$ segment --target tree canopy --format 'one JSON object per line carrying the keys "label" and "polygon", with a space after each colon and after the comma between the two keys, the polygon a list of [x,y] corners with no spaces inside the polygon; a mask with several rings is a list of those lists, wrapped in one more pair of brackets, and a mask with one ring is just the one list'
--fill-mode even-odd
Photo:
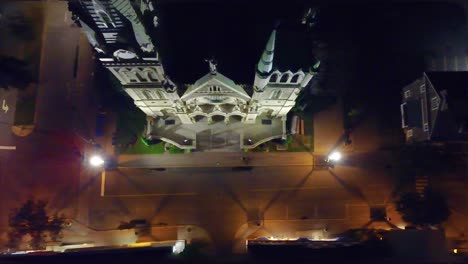
{"label": "tree canopy", "polygon": [[444,197],[440,194],[428,188],[422,196],[415,192],[409,192],[402,194],[396,202],[396,208],[406,222],[410,223],[417,226],[434,225],[438,225],[448,219],[450,212],[448,205]]}
{"label": "tree canopy", "polygon": [[23,61],[10,56],[0,56],[0,88],[8,88],[12,87],[20,89],[25,89],[29,83],[33,80],[32,76],[27,64]]}
{"label": "tree canopy", "polygon": [[62,229],[65,219],[63,216],[60,217],[56,215],[52,217],[48,216],[46,210],[47,202],[41,200],[35,201],[30,199],[19,208],[13,209],[10,215],[9,222],[10,230],[8,234],[9,238],[9,246],[14,248],[18,247],[23,237],[29,234],[31,237],[30,246],[35,249],[39,249],[44,247],[44,236],[45,232],[49,232],[52,240],[56,241],[58,238]]}

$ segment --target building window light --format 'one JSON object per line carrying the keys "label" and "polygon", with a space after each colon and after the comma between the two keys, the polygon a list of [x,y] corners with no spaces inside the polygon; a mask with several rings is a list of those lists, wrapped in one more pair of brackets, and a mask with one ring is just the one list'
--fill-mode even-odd
{"label": "building window light", "polygon": [[421,93],[425,93],[426,91],[425,85],[424,84],[420,86],[420,91]]}
{"label": "building window light", "polygon": [[406,90],[404,93],[404,97],[407,98],[409,98],[411,95],[411,90]]}
{"label": "building window light", "polygon": [[437,110],[439,107],[439,98],[437,97],[433,97],[431,100],[431,109],[433,110]]}
{"label": "building window light", "polygon": [[409,138],[413,136],[413,131],[414,130],[410,129],[408,131],[407,129],[406,137]]}

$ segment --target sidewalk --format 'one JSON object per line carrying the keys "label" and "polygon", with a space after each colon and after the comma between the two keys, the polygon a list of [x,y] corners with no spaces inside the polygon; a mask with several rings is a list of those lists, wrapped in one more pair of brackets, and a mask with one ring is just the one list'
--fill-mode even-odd
{"label": "sidewalk", "polygon": [[[313,157],[311,153],[305,152],[263,153],[251,152],[247,153],[237,152],[195,152],[184,154],[170,154],[166,153],[162,154],[146,155],[122,155],[118,156],[118,167],[135,168],[157,168],[180,167],[228,167],[251,166],[255,167],[264,166],[313,166]],[[242,160],[244,156],[248,160]]]}

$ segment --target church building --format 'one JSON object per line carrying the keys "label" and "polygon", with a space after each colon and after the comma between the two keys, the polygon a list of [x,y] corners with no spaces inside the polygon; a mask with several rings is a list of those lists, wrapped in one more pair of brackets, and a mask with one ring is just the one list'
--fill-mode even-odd
{"label": "church building", "polygon": [[[190,85],[182,94],[175,83],[166,75],[154,43],[149,34],[149,28],[159,26],[153,0],[70,0],[70,8],[74,15],[75,22],[80,26],[98,55],[100,61],[119,81],[123,89],[133,100],[136,106],[147,115],[147,123],[142,135],[148,139],[158,139],[172,144],[180,148],[201,151],[237,151],[254,148],[261,144],[274,139],[286,139],[287,134],[286,123],[288,113],[295,106],[297,97],[308,84],[315,73],[314,69],[281,72],[274,69],[275,43],[277,36],[277,30],[272,31],[256,66],[252,68],[254,75],[251,94],[233,80],[218,71],[215,60],[207,60],[207,73]],[[130,38],[128,32],[134,34]]]}

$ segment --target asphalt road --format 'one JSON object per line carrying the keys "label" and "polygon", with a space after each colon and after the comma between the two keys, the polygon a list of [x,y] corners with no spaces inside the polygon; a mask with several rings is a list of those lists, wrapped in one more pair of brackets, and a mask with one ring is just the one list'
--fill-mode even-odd
{"label": "asphalt road", "polygon": [[332,234],[353,227],[361,227],[369,223],[369,206],[384,206],[391,194],[393,184],[389,176],[381,173],[376,177],[368,177],[375,172],[371,168],[365,172],[348,166],[327,170],[313,170],[311,166],[272,166],[270,167],[255,167],[251,170],[240,171],[229,168],[192,168],[168,169],[164,171],[123,168],[106,172],[104,182],[98,175],[94,180],[92,188],[97,195],[89,204],[90,225],[98,229],[116,228],[121,221],[128,221],[132,219],[147,219],[154,224],[175,225],[195,225],[204,228],[220,253],[232,252],[250,236],[298,236],[298,232],[311,232],[326,228]]}
{"label": "asphalt road", "polygon": [[4,151],[10,149],[15,146],[13,139],[12,131],[11,130],[11,126],[14,122],[14,118],[16,105],[16,100],[17,94],[16,90],[7,90],[0,87],[0,151]]}
{"label": "asphalt road", "polygon": [[[70,218],[75,218],[78,212],[80,192],[80,174],[89,172],[83,171],[81,155],[84,150],[83,141],[74,134],[75,126],[74,111],[72,106],[84,108],[89,112],[95,108],[84,105],[90,97],[93,59],[91,55],[91,49],[87,41],[78,28],[71,27],[71,21],[66,2],[62,1],[49,1],[43,5],[45,17],[45,22],[41,48],[41,60],[39,74],[39,81],[36,102],[35,129],[32,134],[24,138],[16,137],[12,139],[16,147],[16,151],[8,151],[0,150],[0,211],[0,232],[7,229],[9,210],[19,206],[29,198],[42,199],[49,201],[49,209],[51,213],[63,213]],[[11,131],[11,124],[8,129],[0,126],[0,142],[4,137],[5,131]],[[11,120],[11,116],[5,117],[0,114],[1,119]],[[14,112],[14,108],[10,108],[9,114]]]}

